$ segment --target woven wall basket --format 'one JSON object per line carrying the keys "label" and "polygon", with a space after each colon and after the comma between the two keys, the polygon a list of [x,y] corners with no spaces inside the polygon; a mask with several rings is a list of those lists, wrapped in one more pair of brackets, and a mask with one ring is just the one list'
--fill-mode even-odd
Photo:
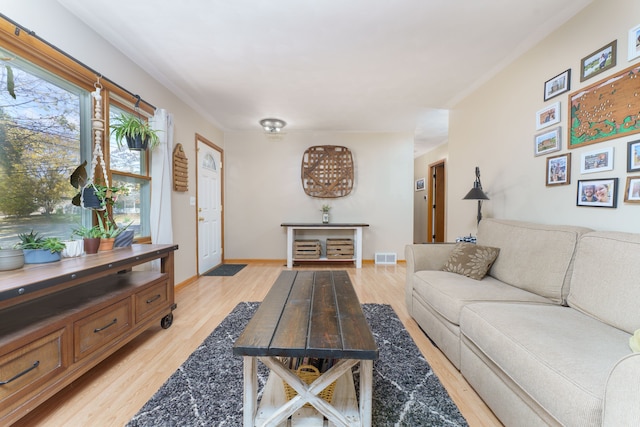
{"label": "woven wall basket", "polygon": [[313,146],[308,148],[303,155],[301,176],[303,189],[307,195],[319,198],[335,198],[347,196],[351,191],[353,187],[354,175],[354,168],[352,154],[347,147],[326,145],[327,146]]}

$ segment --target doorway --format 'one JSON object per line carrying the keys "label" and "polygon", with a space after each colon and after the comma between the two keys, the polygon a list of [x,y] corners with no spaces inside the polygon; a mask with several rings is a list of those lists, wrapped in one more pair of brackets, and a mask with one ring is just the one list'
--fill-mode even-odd
{"label": "doorway", "polygon": [[429,165],[428,205],[427,226],[427,242],[445,242],[445,176],[445,161],[443,160]]}
{"label": "doorway", "polygon": [[222,164],[223,150],[196,133],[196,153],[197,158],[196,165],[196,187],[197,201],[196,205],[197,221],[197,246],[198,274],[202,275],[222,263],[223,253],[223,218],[222,214],[223,202],[223,183]]}

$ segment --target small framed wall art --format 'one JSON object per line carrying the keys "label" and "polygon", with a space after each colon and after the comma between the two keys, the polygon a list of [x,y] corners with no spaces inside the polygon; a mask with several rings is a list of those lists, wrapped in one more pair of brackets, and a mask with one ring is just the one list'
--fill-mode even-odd
{"label": "small framed wall art", "polygon": [[578,180],[577,193],[577,206],[583,206],[617,208],[617,190],[618,178],[611,178],[607,179]]}
{"label": "small framed wall art", "polygon": [[581,172],[582,174],[613,170],[613,155],[614,151],[613,147],[582,153],[581,156]]}
{"label": "small framed wall art", "polygon": [[560,122],[560,102],[556,102],[540,110],[536,113],[536,130],[539,130]]}
{"label": "small framed wall art", "polygon": [[546,186],[566,185],[570,184],[571,160],[571,153],[567,153],[547,158],[546,181]]}
{"label": "small framed wall art", "polygon": [[627,203],[631,203],[640,204],[640,176],[628,176],[627,178],[625,191],[624,202]]}
{"label": "small framed wall art", "polygon": [[633,172],[640,171],[640,140],[635,141],[631,141],[628,143],[627,164],[627,172]]}
{"label": "small framed wall art", "polygon": [[581,82],[597,75],[615,66],[617,58],[616,52],[617,40],[615,40],[590,54],[581,60],[580,77]]}
{"label": "small framed wall art", "polygon": [[558,127],[540,134],[536,135],[534,139],[534,155],[538,156],[546,154],[557,151],[561,149],[560,137],[561,133],[560,131],[561,127]]}
{"label": "small framed wall art", "polygon": [[544,91],[544,102],[563,93],[570,91],[570,81],[571,71],[572,70],[568,69],[560,74],[545,82]]}
{"label": "small framed wall art", "polygon": [[631,61],[636,58],[640,57],[640,24],[629,30],[628,41],[628,61]]}
{"label": "small framed wall art", "polygon": [[425,190],[425,178],[421,178],[415,181],[415,191],[420,191]]}

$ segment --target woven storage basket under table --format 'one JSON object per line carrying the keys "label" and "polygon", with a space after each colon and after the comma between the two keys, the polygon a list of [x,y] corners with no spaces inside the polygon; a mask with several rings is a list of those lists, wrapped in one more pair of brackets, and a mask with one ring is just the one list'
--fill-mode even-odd
{"label": "woven storage basket under table", "polygon": [[[315,381],[320,376],[320,372],[315,366],[309,365],[301,365],[295,372],[300,379],[308,385]],[[318,394],[322,399],[331,404],[333,398],[336,382],[334,381]],[[290,385],[283,381],[283,383],[287,400],[290,400],[298,394]],[[304,407],[312,407],[308,402]]]}

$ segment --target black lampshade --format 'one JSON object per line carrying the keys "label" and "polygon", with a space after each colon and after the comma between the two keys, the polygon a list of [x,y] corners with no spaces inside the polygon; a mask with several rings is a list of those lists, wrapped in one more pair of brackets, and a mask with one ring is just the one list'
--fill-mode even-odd
{"label": "black lampshade", "polygon": [[485,194],[478,184],[478,182],[474,182],[474,187],[462,198],[465,200],[489,200],[488,196]]}

